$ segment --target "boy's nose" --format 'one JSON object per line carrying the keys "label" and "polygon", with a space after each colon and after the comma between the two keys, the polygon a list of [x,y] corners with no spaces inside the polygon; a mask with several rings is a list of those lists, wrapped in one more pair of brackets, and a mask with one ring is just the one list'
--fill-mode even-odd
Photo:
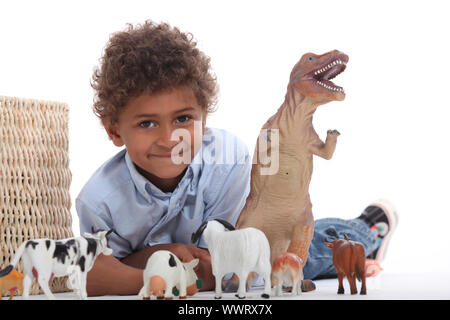
{"label": "boy's nose", "polygon": [[180,141],[179,137],[174,140],[172,138],[172,134],[174,130],[171,126],[163,126],[165,127],[161,127],[157,141],[157,145],[171,149],[180,142]]}

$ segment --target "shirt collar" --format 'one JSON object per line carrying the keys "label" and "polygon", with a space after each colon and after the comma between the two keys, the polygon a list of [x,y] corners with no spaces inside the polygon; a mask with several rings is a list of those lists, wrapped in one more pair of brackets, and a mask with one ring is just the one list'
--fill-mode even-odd
{"label": "shirt collar", "polygon": [[129,170],[132,180],[138,191],[142,196],[150,202],[152,201],[151,197],[154,196],[158,198],[163,199],[169,197],[178,190],[179,186],[183,184],[191,184],[191,186],[195,186],[197,184],[200,174],[201,169],[201,165],[196,164],[199,162],[193,161],[199,156],[201,156],[201,152],[198,152],[194,158],[192,162],[188,167],[183,177],[180,181],[177,187],[173,192],[165,193],[162,191],[137,171],[136,167],[129,155],[126,151],[125,156],[126,164]]}

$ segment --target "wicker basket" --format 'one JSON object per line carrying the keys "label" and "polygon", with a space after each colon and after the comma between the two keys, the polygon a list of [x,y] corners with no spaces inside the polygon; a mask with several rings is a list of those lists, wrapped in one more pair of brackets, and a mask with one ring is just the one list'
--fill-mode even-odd
{"label": "wicker basket", "polygon": [[[68,123],[69,109],[67,104],[63,103],[6,97],[0,96],[0,251],[0,268],[7,266],[19,245],[26,240],[42,238],[59,239],[73,237],[72,226],[72,220],[70,212],[71,203],[69,189],[71,181],[71,173],[69,169],[68,142]],[[67,276],[54,279],[51,285],[52,293],[69,291],[66,286]],[[38,294],[42,292],[35,279],[29,294]],[[19,271],[23,272],[22,260],[17,267]]]}

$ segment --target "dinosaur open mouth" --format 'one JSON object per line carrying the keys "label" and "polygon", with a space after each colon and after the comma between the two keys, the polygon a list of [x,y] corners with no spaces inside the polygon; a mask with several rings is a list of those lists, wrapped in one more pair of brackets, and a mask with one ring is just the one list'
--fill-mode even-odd
{"label": "dinosaur open mouth", "polygon": [[321,86],[329,90],[337,92],[344,92],[343,88],[334,84],[330,79],[334,78],[345,70],[348,59],[349,58],[341,57],[333,60],[327,64],[312,72],[312,76],[316,83]]}

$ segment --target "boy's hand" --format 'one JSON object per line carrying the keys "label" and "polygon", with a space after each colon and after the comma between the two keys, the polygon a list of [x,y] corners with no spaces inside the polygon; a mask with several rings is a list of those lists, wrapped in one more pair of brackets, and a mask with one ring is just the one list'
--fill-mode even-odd
{"label": "boy's hand", "polygon": [[211,263],[211,258],[208,251],[206,249],[202,249],[194,246],[178,243],[172,244],[164,244],[152,246],[152,248],[156,248],[156,250],[167,250],[173,253],[183,262],[188,262],[198,257],[200,260],[205,260]]}

